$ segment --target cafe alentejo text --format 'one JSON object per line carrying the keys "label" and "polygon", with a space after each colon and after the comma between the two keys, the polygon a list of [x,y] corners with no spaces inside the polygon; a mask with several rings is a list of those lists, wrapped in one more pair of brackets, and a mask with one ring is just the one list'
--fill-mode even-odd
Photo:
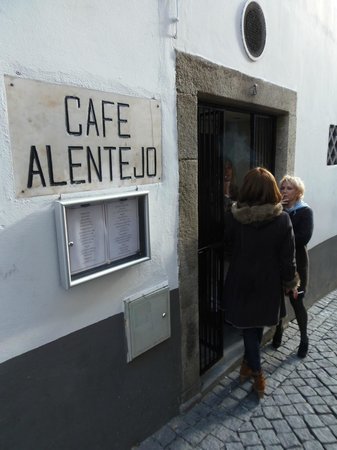
{"label": "cafe alentejo text", "polygon": [[[68,179],[63,179],[57,172],[56,166],[53,162],[54,149],[51,143],[45,145],[45,148],[39,148],[35,145],[31,145],[30,152],[27,184],[27,188],[33,188],[33,183],[39,182],[41,186],[60,186],[70,184],[78,184],[100,182],[107,179],[111,181],[115,179],[126,180],[134,180],[157,176],[157,149],[153,146],[143,146],[136,148],[126,145],[120,146],[108,141],[114,124],[114,133],[117,138],[127,143],[132,138],[128,131],[129,104],[102,100],[94,104],[94,100],[81,101],[80,97],[74,96],[65,96],[64,100],[65,124],[66,133],[79,139],[79,145],[68,145],[64,156],[68,173]],[[81,145],[80,139],[85,137],[98,138],[97,142],[104,141],[104,145]],[[60,152],[60,148],[54,151]],[[96,108],[100,109],[99,114]]]}

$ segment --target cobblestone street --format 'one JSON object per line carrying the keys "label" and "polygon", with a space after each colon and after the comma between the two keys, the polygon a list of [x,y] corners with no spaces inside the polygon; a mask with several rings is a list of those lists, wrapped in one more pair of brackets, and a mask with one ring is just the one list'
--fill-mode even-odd
{"label": "cobblestone street", "polygon": [[265,397],[259,402],[255,393],[251,392],[251,381],[240,386],[238,369],[221,379],[213,389],[188,411],[179,415],[135,448],[139,450],[187,450],[191,449],[214,450],[222,449],[233,450],[287,449],[328,450],[337,449],[337,291],[333,291],[309,309],[309,335],[310,343],[308,356],[302,360],[296,356],[299,340],[299,335],[296,322],[291,322],[284,333],[283,345],[276,351],[269,344],[265,345],[262,351],[262,363],[267,379],[267,388]]}

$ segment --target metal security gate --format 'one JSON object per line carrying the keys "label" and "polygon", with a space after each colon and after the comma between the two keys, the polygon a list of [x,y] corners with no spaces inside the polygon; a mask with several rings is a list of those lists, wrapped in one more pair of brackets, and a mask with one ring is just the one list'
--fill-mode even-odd
{"label": "metal security gate", "polygon": [[221,137],[223,133],[224,112],[218,109],[199,106],[199,153],[198,176],[199,246],[198,250],[199,268],[199,314],[200,360],[201,374],[221,358],[223,353],[223,316],[220,302],[222,298],[224,272],[221,241],[223,225],[223,198],[222,191],[223,167],[223,159]]}
{"label": "metal security gate", "polygon": [[262,166],[274,173],[275,167],[275,118],[273,117],[261,115],[253,115],[252,118],[253,127],[252,138],[252,147],[253,151],[251,153],[252,156],[251,167],[255,167]]}
{"label": "metal security gate", "polygon": [[[203,373],[223,357],[225,319],[222,306],[225,269],[224,253],[222,243],[222,238],[224,223],[224,164],[228,154],[228,147],[235,148],[235,142],[245,138],[249,145],[247,151],[245,143],[244,161],[240,161],[242,173],[252,167],[260,165],[274,171],[274,131],[275,119],[269,116],[259,115],[248,112],[234,112],[222,107],[200,104],[198,108],[198,213],[199,227],[198,250],[199,282],[199,327],[200,349],[200,372]],[[233,136],[234,122],[238,117],[245,122],[240,131]]]}

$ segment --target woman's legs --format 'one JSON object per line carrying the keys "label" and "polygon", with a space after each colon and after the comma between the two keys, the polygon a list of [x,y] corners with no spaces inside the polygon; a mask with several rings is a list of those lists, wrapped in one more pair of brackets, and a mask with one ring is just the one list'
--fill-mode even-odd
{"label": "woman's legs", "polygon": [[307,311],[304,304],[304,296],[303,294],[299,294],[296,300],[291,295],[290,298],[290,302],[294,310],[296,319],[298,324],[301,337],[301,341],[305,341],[308,339],[307,334],[307,326],[308,318]]}
{"label": "woman's legs", "polygon": [[263,328],[247,328],[243,330],[243,337],[244,343],[245,353],[244,357],[247,362],[248,366],[251,368],[253,372],[257,372],[261,370],[260,353],[260,345],[262,340],[263,332]]}
{"label": "woman's legs", "polygon": [[254,381],[253,385],[253,389],[257,392],[258,397],[261,398],[264,396],[265,388],[265,379],[263,373],[261,369],[260,352],[260,345],[262,340],[263,332],[263,328],[249,328],[243,330],[243,337],[245,350],[244,361],[246,361],[248,366],[251,370],[251,375]]}
{"label": "woman's legs", "polygon": [[276,349],[279,348],[282,342],[283,332],[283,328],[282,319],[280,319],[280,320],[276,327],[272,342],[272,346]]}
{"label": "woman's legs", "polygon": [[[299,294],[296,300],[292,295],[289,295],[290,302],[294,310],[300,333],[300,337],[301,341],[298,351],[298,356],[302,358],[306,356],[308,351],[308,341],[307,330],[308,316],[307,311],[304,304],[304,294]],[[276,327],[273,339],[272,344],[276,350],[281,344],[283,332],[282,318]]]}
{"label": "woman's legs", "polygon": [[303,358],[307,355],[308,349],[308,341],[307,330],[308,316],[307,311],[304,304],[304,294],[299,294],[296,300],[290,295],[290,302],[294,310],[300,333],[300,340],[301,338],[300,345],[298,351],[298,356]]}

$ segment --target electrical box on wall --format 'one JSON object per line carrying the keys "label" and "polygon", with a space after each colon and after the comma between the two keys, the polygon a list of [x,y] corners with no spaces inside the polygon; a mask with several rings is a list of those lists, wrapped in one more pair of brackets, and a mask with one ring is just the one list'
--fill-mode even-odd
{"label": "electrical box on wall", "polygon": [[60,201],[56,202],[55,214],[59,256],[61,281],[63,286],[67,289],[73,286],[112,272],[150,259],[149,217],[148,192],[134,192],[121,195],[107,196]]}
{"label": "electrical box on wall", "polygon": [[143,295],[137,298],[125,300],[125,325],[128,348],[127,360],[130,361],[151,348],[169,338],[171,334],[170,315],[169,290],[167,285]]}

